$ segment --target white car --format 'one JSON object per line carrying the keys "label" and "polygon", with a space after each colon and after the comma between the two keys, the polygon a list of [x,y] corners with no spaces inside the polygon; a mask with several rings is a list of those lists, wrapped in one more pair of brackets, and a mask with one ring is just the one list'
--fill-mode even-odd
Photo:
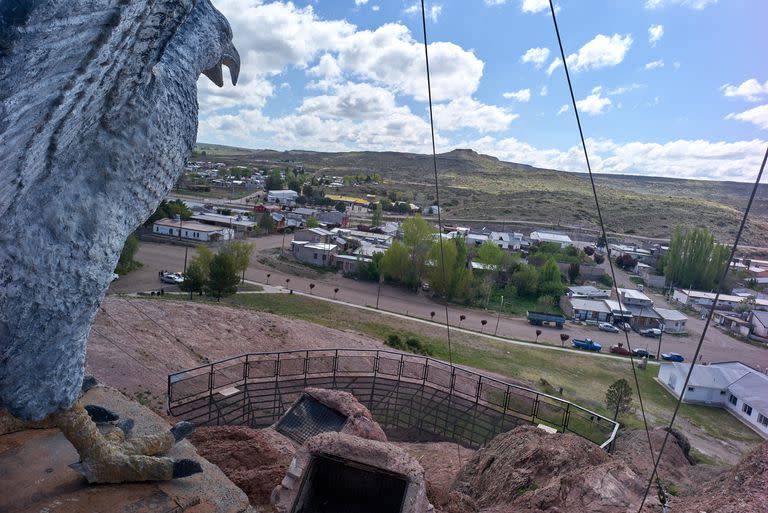
{"label": "white car", "polygon": [[619,332],[619,328],[609,323],[605,322],[602,322],[598,324],[598,328],[603,331],[617,333]]}
{"label": "white car", "polygon": [[184,277],[177,273],[165,273],[160,277],[160,281],[164,283],[177,285],[184,282]]}

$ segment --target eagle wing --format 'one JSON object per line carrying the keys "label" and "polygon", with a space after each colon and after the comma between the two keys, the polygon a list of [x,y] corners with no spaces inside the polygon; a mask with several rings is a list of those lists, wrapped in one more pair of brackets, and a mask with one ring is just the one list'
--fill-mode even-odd
{"label": "eagle wing", "polygon": [[159,60],[167,44],[192,11],[196,0],[0,0],[0,167],[3,176],[0,182],[0,218],[4,215],[12,203],[52,171],[52,156],[78,139],[77,135],[99,123],[106,130],[120,129],[111,121],[132,96],[123,92],[140,91],[138,82],[150,80],[152,68]]}

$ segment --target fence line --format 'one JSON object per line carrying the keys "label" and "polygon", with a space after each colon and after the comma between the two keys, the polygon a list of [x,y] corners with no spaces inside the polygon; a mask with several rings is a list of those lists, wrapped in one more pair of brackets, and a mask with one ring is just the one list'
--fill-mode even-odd
{"label": "fence line", "polygon": [[172,415],[204,425],[232,424],[265,427],[277,421],[307,386],[349,391],[367,407],[393,440],[449,440],[474,448],[483,445],[498,434],[523,424],[542,424],[584,437],[610,452],[618,429],[618,423],[569,401],[525,387],[513,384],[429,357],[386,350],[342,349],[318,349],[245,354],[171,374],[168,378],[168,409]]}

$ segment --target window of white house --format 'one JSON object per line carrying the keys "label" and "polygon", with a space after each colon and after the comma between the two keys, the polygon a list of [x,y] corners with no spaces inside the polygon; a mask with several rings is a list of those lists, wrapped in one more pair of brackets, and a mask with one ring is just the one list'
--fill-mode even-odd
{"label": "window of white house", "polygon": [[732,394],[731,393],[729,397],[729,401],[733,406],[737,405],[738,399]]}
{"label": "window of white house", "polygon": [[751,416],[752,411],[752,407],[749,405],[745,403],[742,408],[742,410],[747,416]]}
{"label": "window of white house", "polygon": [[318,254],[317,253],[313,253],[313,259],[317,260],[318,256]]}
{"label": "window of white house", "polygon": [[696,388],[692,387],[689,386],[687,390],[693,392],[691,391],[695,391],[695,389]]}
{"label": "window of white house", "polygon": [[758,423],[762,424],[764,426],[768,427],[768,417],[765,416],[761,414],[759,414],[758,417]]}

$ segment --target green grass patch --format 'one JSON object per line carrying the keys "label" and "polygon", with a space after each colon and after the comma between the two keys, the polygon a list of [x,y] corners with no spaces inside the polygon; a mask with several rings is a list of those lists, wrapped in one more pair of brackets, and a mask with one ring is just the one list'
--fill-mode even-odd
{"label": "green grass patch", "polygon": [[[507,377],[536,389],[542,389],[541,383],[546,382],[548,392],[563,390],[561,397],[610,418],[612,414],[605,406],[604,401],[607,388],[618,379],[625,377],[635,391],[635,383],[629,359],[617,359],[585,354],[577,351],[558,351],[503,342],[453,330],[451,334],[453,362]],[[267,312],[291,318],[300,319],[332,328],[354,330],[384,342],[392,335],[397,335],[401,340],[418,339],[420,349],[443,361],[450,360],[443,325],[412,321],[360,309],[355,309],[305,296],[282,294],[246,294],[223,298],[221,304]],[[713,438],[734,440],[757,444],[762,440],[753,432],[721,408],[682,404],[679,415],[694,426]],[[659,366],[649,365],[645,370],[637,369],[637,376],[651,427],[667,425],[677,400],[656,381]],[[636,392],[633,396],[636,412],[622,416],[618,419],[629,428],[644,428],[639,412],[639,404]]]}
{"label": "green grass patch", "polygon": [[237,292],[260,292],[264,290],[262,286],[257,284],[247,283],[242,283],[237,286]]}
{"label": "green grass patch", "polygon": [[629,279],[632,282],[636,284],[644,285],[644,281],[642,278],[635,276],[630,276]]}

